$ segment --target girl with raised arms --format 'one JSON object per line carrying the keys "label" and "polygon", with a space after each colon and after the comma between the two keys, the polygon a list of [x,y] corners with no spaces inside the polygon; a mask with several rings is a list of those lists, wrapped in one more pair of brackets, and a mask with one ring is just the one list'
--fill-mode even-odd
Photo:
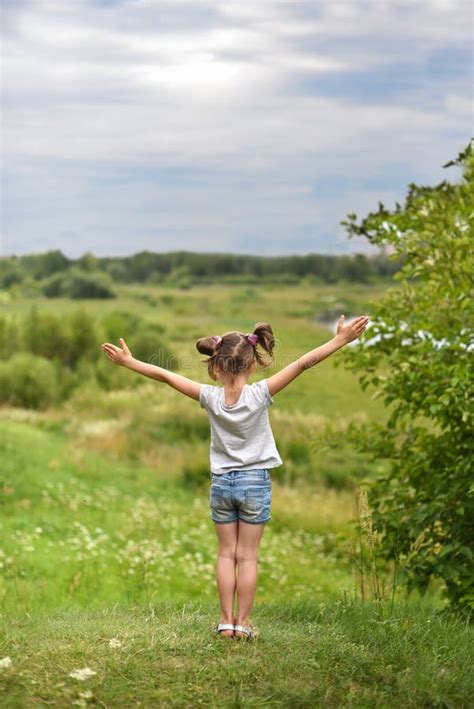
{"label": "girl with raised arms", "polygon": [[221,385],[202,384],[165,368],[146,363],[134,358],[124,339],[120,338],[121,348],[109,342],[100,346],[111,361],[138,373],[165,383],[185,395],[199,402],[208,415],[211,435],[210,452],[210,516],[214,523],[218,541],[216,578],[222,618],[213,630],[222,635],[252,639],[256,635],[249,619],[257,586],[257,567],[259,546],[265,525],[271,518],[272,487],[270,470],[282,464],[269,422],[268,411],[274,396],[304,372],[362,334],[369,323],[369,316],[359,316],[346,325],[342,314],[338,321],[336,335],[326,343],[308,352],[267,378],[248,385],[249,376],[256,371],[257,365],[267,367],[273,360],[274,338],[271,325],[258,322],[252,333],[228,332],[199,339],[196,344],[198,351],[207,356],[208,376]]}

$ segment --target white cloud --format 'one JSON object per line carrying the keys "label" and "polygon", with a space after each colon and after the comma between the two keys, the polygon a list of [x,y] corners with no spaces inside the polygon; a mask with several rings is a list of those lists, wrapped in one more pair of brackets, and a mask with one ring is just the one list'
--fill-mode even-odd
{"label": "white cloud", "polygon": [[[137,230],[175,240],[176,247],[190,248],[216,238],[230,250],[259,230],[275,239],[275,249],[312,225],[320,235],[321,252],[340,242],[340,250],[363,250],[362,242],[343,245],[337,223],[348,211],[374,208],[378,198],[401,199],[409,181],[439,179],[442,164],[452,157],[469,137],[471,108],[466,91],[468,76],[431,76],[423,71],[432,51],[442,51],[447,59],[469,45],[469,7],[461,0],[380,0],[297,3],[268,0],[179,1],[137,0],[102,6],[89,1],[37,0],[31,2],[6,3],[3,54],[3,159],[10,197],[4,220],[4,250],[26,250],[30,232],[53,238],[67,230],[80,231],[93,242],[87,247],[99,253],[109,234],[120,232],[125,240]],[[139,168],[200,169],[196,182],[169,186],[137,173]],[[364,181],[394,163],[406,170],[400,188],[364,188]],[[317,184],[341,178],[340,192],[330,197],[318,197]],[[102,178],[115,168],[120,176],[133,167],[135,172],[121,182]],[[388,84],[381,93],[370,87],[380,71]],[[53,211],[54,198],[66,205]],[[334,78],[339,86],[327,91]],[[353,91],[355,80],[363,96]]]}

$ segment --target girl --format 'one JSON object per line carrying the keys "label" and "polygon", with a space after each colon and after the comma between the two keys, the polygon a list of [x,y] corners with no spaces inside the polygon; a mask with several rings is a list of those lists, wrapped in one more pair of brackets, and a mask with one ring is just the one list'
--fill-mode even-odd
{"label": "girl", "polygon": [[[167,384],[196,401],[207,411],[211,428],[210,469],[211,473],[210,500],[211,518],[214,522],[219,546],[216,568],[216,578],[222,616],[214,630],[221,635],[254,638],[255,632],[249,620],[257,585],[258,550],[265,523],[271,519],[271,479],[269,470],[282,464],[270,427],[267,408],[274,402],[272,397],[302,373],[363,333],[369,321],[368,316],[359,316],[347,325],[342,314],[338,321],[336,335],[326,343],[308,352],[273,375],[249,385],[248,377],[256,371],[256,365],[268,366],[273,360],[274,339],[271,325],[259,322],[251,333],[229,332],[199,339],[196,344],[197,350],[207,356],[208,374],[213,380],[221,382],[222,386],[202,384],[161,367],[142,362],[134,358],[124,339],[120,338],[121,348],[109,343],[102,343],[103,352],[115,363]],[[235,594],[237,603],[236,615],[233,610]]]}

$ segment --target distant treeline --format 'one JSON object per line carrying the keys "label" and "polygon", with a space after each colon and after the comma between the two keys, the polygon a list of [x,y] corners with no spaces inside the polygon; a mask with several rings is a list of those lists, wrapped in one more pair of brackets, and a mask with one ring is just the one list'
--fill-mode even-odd
{"label": "distant treeline", "polygon": [[98,257],[89,252],[77,259],[69,259],[59,249],[42,253],[0,258],[0,288],[8,289],[17,284],[39,289],[47,296],[92,297],[114,297],[113,283],[141,283],[160,284],[189,289],[193,284],[222,282],[235,283],[275,282],[291,284],[307,278],[316,283],[336,283],[342,280],[360,283],[369,283],[389,278],[402,267],[401,259],[383,254],[369,256],[362,254],[340,255],[323,255],[319,254],[276,256],[263,256],[179,251],[166,253],[143,251],[130,256]]}

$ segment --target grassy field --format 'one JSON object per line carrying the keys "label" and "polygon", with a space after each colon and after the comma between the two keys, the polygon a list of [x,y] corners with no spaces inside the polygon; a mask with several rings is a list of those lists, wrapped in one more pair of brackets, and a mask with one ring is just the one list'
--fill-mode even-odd
{"label": "grassy field", "polygon": [[372,606],[342,600],[322,601],[315,599],[270,602],[257,608],[253,617],[261,635],[252,643],[214,636],[209,630],[216,618],[210,602],[152,603],[149,607],[116,604],[104,609],[59,610],[11,619],[3,624],[13,664],[0,675],[5,691],[2,707],[84,706],[123,707],[211,706],[220,707],[394,707],[472,707],[472,633],[464,624],[444,620],[422,605],[396,604],[389,619],[381,621]]}
{"label": "grassy field", "polygon": [[[188,489],[172,478],[165,478],[153,469],[138,465],[119,463],[75,445],[65,434],[43,430],[37,425],[3,420],[2,425],[2,456],[5,461],[3,492],[2,538],[5,542],[0,598],[4,612],[32,613],[51,607],[103,605],[119,602],[147,602],[157,599],[185,600],[215,597],[214,564],[217,548],[213,525],[209,518],[206,490]],[[341,589],[352,590],[351,571],[347,556],[347,544],[350,534],[351,494],[311,490],[303,499],[303,492],[277,485],[272,523],[268,525],[262,545],[260,601],[315,593],[335,597]],[[311,514],[298,515],[303,504],[310,507]]]}
{"label": "grassy field", "polygon": [[80,706],[267,706],[282,707],[347,706],[468,707],[472,693],[472,627],[439,614],[440,600],[436,590],[423,599],[397,592],[394,602],[362,603],[356,597],[346,543],[351,535],[351,494],[347,491],[294,489],[276,484],[272,522],[268,525],[261,543],[260,584],[253,616],[260,637],[252,644],[213,636],[211,629],[219,616],[212,573],[216,547],[205,491],[192,491],[146,467],[120,464],[79,447],[62,432],[45,430],[41,423],[23,415],[23,421],[2,420],[2,458],[9,462],[3,478],[1,536],[7,550],[2,558],[0,659],[9,657],[11,664],[0,669],[1,707]]}
{"label": "grassy field", "polygon": [[[406,596],[399,583],[382,604],[360,602],[354,577],[355,499],[359,481],[384,468],[384,461],[369,462],[344,442],[344,431],[351,420],[385,419],[388,411],[348,372],[334,366],[337,352],[276,396],[269,413],[284,465],[274,471],[272,518],[262,539],[259,566],[260,581],[253,618],[261,634],[254,644],[213,637],[211,627],[219,619],[213,568],[218,544],[208,510],[208,418],[198,404],[157,382],[117,368],[121,387],[106,391],[87,378],[66,403],[40,411],[0,407],[0,682],[2,707],[77,706],[274,706],[279,707],[358,706],[468,707],[473,694],[468,666],[473,632],[459,620],[443,615],[442,587],[433,582],[426,597]],[[179,371],[203,382],[209,381],[194,344],[198,337],[234,329],[249,330],[259,319],[272,323],[278,343],[274,369],[333,336],[319,320],[339,310],[349,317],[370,312],[370,303],[384,292],[376,287],[264,288],[219,286],[182,291],[129,285],[115,301],[36,300],[38,308],[63,313],[83,305],[100,319],[107,310],[134,310],[151,322],[158,321],[166,327],[166,342],[179,358]],[[341,432],[340,447],[326,450],[319,437],[328,422]],[[33,304],[26,299],[7,302],[3,307],[13,313],[25,313]],[[87,666],[96,673],[81,681],[68,673]],[[133,332],[116,332],[126,339],[133,352]]]}

